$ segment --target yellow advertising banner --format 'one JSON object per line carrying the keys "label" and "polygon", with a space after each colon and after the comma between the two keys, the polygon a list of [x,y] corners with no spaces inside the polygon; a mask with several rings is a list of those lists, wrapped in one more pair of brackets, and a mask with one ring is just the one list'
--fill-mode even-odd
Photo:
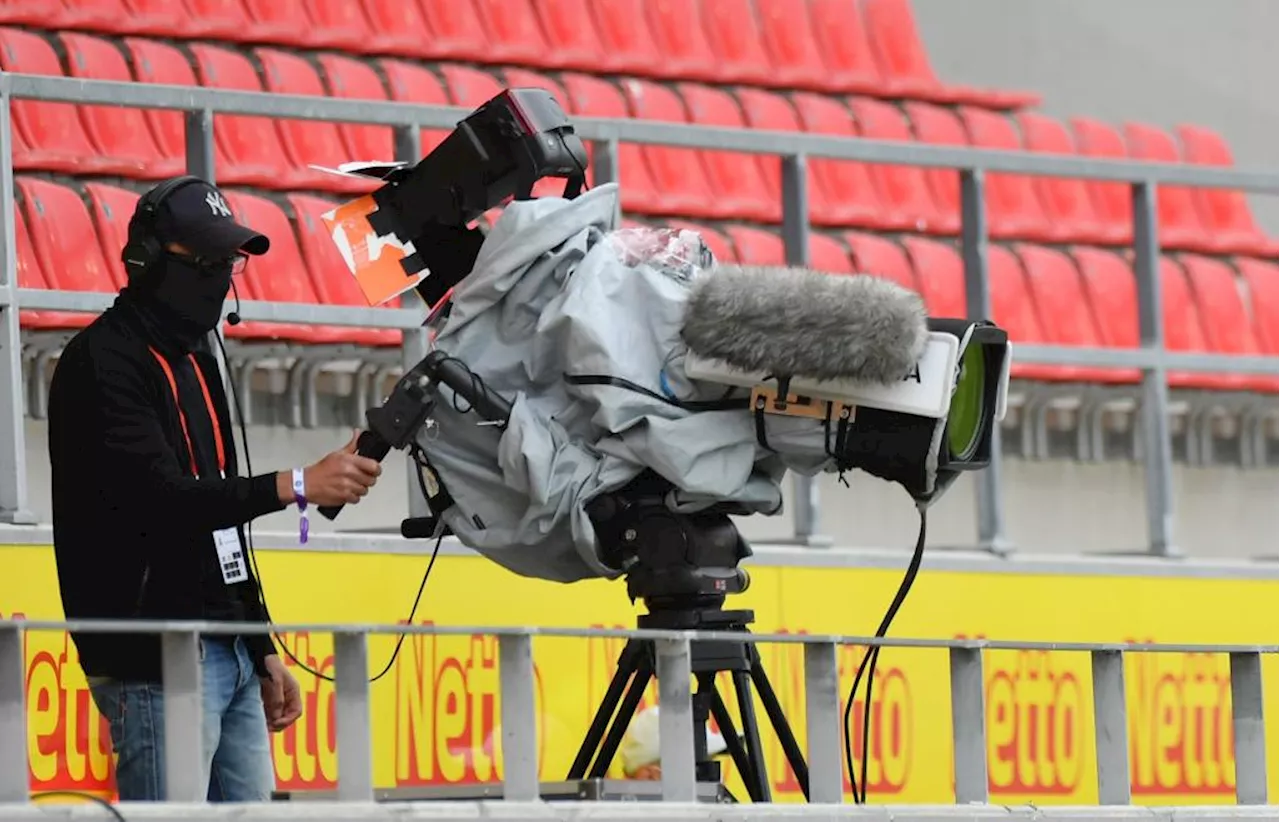
{"label": "yellow advertising banner", "polygon": [[[890,629],[896,637],[983,637],[1006,640],[1192,643],[1277,643],[1277,580],[925,570]],[[497,639],[483,636],[406,636],[394,665],[371,686],[376,783],[383,788],[494,781],[502,776]],[[996,803],[1089,804],[1097,801],[1090,658],[1087,653],[992,651],[984,654],[990,793]],[[1234,768],[1228,661],[1222,655],[1130,654],[1126,670],[1133,801],[1149,805],[1234,803]],[[880,653],[871,700],[867,796],[871,803],[949,803],[954,801],[948,656],[945,650],[888,648]],[[635,614],[622,583],[597,580],[567,586],[519,577],[475,556],[440,556],[415,621],[441,625],[634,627]],[[71,789],[112,795],[113,773],[107,726],[92,703],[72,644],[64,634],[28,633],[26,652],[31,789]],[[270,550],[258,552],[271,610],[280,623],[395,623],[404,621],[424,569],[424,556]],[[901,570],[834,567],[771,567],[752,563],[752,585],[731,607],[754,609],[757,633],[872,634],[900,581]],[[548,781],[564,779],[612,674],[624,639],[535,637],[535,687],[541,777]],[[337,775],[333,685],[294,667],[305,698],[303,718],[273,740],[278,785],[289,790],[332,788]],[[42,546],[0,547],[0,618],[61,619],[52,551]],[[763,662],[802,749],[805,743],[803,649],[797,644],[763,644]],[[804,800],[757,699],[769,775],[776,801]],[[1273,797],[1277,792],[1277,659],[1265,654],[1263,665],[1269,778]],[[333,675],[332,641],[326,634],[298,633],[279,637],[306,666]],[[842,700],[847,698],[864,647],[839,649]],[[370,641],[370,675],[383,671],[397,640],[388,634]],[[859,688],[851,723],[856,774],[861,774],[863,694]],[[726,782],[739,798],[746,794],[726,757]],[[720,689],[736,718],[737,704],[726,677]],[[652,684],[641,707],[657,702]]]}

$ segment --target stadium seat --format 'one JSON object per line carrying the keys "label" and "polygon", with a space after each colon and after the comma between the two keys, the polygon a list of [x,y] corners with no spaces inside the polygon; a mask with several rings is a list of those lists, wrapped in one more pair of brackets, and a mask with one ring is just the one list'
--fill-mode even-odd
{"label": "stadium seat", "polygon": [[[868,166],[869,172],[876,185],[882,206],[893,216],[892,223],[914,231],[932,234],[951,235],[958,233],[960,226],[959,213],[943,213],[935,201],[924,169],[917,166],[901,166],[875,163]],[[861,135],[867,139],[908,142],[914,139],[902,112],[893,103],[862,97],[851,97],[848,102]]]}
{"label": "stadium seat", "polygon": [[[563,66],[564,62],[556,45],[546,39],[533,6],[537,0],[473,0],[480,23],[485,33],[488,55],[487,61],[532,67],[555,68]],[[428,6],[435,5],[463,6],[458,0],[425,0]]]}
{"label": "stadium seat", "polygon": [[852,274],[856,271],[848,248],[838,237],[812,230],[809,234],[809,267],[815,270],[827,273]]}
{"label": "stadium seat", "polygon": [[[1129,185],[1122,182],[1091,181],[1086,183],[1098,219],[1108,231],[1113,231],[1121,237],[1120,242],[1127,243],[1132,240],[1132,197]],[[1068,122],[1081,155],[1094,158],[1115,160],[1130,159],[1122,136],[1110,125],[1095,119],[1083,117],[1071,117]]]}
{"label": "stadium seat", "polygon": [[[426,67],[400,60],[384,59],[377,62],[387,82],[390,99],[399,102],[438,106],[452,105],[449,96],[441,80]],[[449,129],[423,127],[420,132],[421,151],[424,156],[437,146],[449,133]]]}
{"label": "stadium seat", "polygon": [[[43,271],[36,253],[21,209],[15,208],[13,212],[15,223],[15,256],[17,268],[17,286],[22,289],[40,289],[47,290],[52,288]],[[92,321],[93,315],[80,313],[25,309],[19,311],[19,322],[21,328],[39,331],[63,330],[80,328]]]}
{"label": "stadium seat", "polygon": [[808,2],[797,3],[792,0],[755,0],[754,4],[765,51],[772,69],[772,85],[820,91],[843,91],[841,84],[831,82],[834,76],[824,63],[815,38]]}
{"label": "stadium seat", "polygon": [[1275,263],[1244,257],[1237,257],[1233,261],[1248,291],[1253,312],[1253,324],[1264,354],[1275,357],[1280,351],[1280,271]]}
{"label": "stadium seat", "polygon": [[809,0],[808,5],[816,46],[827,72],[827,90],[881,96],[891,96],[877,64],[868,33],[854,0]]}
{"label": "stadium seat", "polygon": [[54,29],[66,28],[72,24],[74,13],[60,4],[51,4],[46,0],[6,0],[0,7],[0,25],[48,26]]}
{"label": "stadium seat", "polygon": [[[1048,344],[1097,348],[1105,346],[1085,295],[1081,276],[1072,258],[1060,250],[1039,245],[1020,243],[1013,248],[1021,262],[1030,296],[1039,316]],[[1128,368],[1116,369],[1111,368],[1073,367],[1079,379],[1092,382],[1133,384],[1140,381],[1140,370]]]}
{"label": "stadium seat", "polygon": [[[334,97],[364,100],[387,100],[387,94],[376,71],[370,64],[353,58],[331,53],[325,53],[317,56],[328,94]],[[395,159],[392,128],[387,126],[340,123],[337,127],[342,137],[348,161],[389,161]]]}
{"label": "stadium seat", "polygon": [[646,5],[651,0],[589,0],[591,16],[604,52],[609,58],[609,67],[601,66],[598,70],[607,70],[613,73],[646,76],[661,76],[660,66],[664,59],[656,47],[653,33],[647,20]]}
{"label": "stadium seat", "polygon": [[[869,164],[853,161],[814,157],[808,161],[823,192],[825,210],[814,215],[814,222],[820,225],[859,227],[883,230],[906,227],[883,207],[876,187],[871,177]],[[791,96],[806,132],[857,137],[856,125],[849,110],[835,98],[799,91]]]}
{"label": "stadium seat", "polygon": [[[289,194],[286,199],[293,213],[302,256],[317,296],[322,304],[330,305],[368,307],[368,303],[333,241],[320,215],[335,207],[338,203],[323,198],[301,194]],[[402,338],[401,332],[394,329],[348,329],[350,337],[367,345],[382,346],[400,345]]]}
{"label": "stadium seat", "polygon": [[718,263],[733,263],[738,262],[737,253],[731,241],[720,231],[705,225],[677,219],[668,219],[665,224],[671,228],[692,230],[701,235],[704,243],[712,253]]}
{"label": "stadium seat", "polygon": [[[1031,177],[1024,174],[991,173],[985,176],[985,197],[989,236],[996,238],[1016,238],[1047,242],[1064,239],[1066,235],[1057,225],[1048,220]],[[1023,151],[1025,147],[1012,122],[1006,114],[972,106],[960,106],[957,111],[972,147],[1006,151]]]}
{"label": "stadium seat", "polygon": [[[1237,190],[1194,188],[1193,193],[1201,221],[1216,247],[1226,252],[1275,258],[1280,252],[1280,247],[1275,239],[1266,235],[1258,225],[1243,193]],[[1218,133],[1204,126],[1192,124],[1180,124],[1174,128],[1181,146],[1181,156],[1185,162],[1201,165],[1223,167],[1235,166],[1232,153],[1226,142]]]}
{"label": "stadium seat", "polygon": [[305,5],[308,17],[314,30],[314,46],[367,54],[395,53],[391,47],[398,39],[400,35],[388,38],[385,31],[377,28],[373,25],[365,9],[367,2],[351,2],[347,0],[306,0]]}
{"label": "stadium seat", "polygon": [[[735,210],[711,188],[699,150],[646,144],[641,150],[658,194],[658,206],[667,213],[695,217],[724,217]],[[639,78],[625,78],[620,81],[632,118],[682,123],[688,122],[688,115],[680,98],[670,87]]]}
{"label": "stadium seat", "polygon": [[849,248],[855,271],[888,279],[912,291],[919,292],[920,288],[911,267],[911,263],[903,247],[889,238],[879,235],[850,231],[844,233],[843,237]]}
{"label": "stadium seat", "polygon": [[[780,234],[763,228],[740,225],[726,225],[724,230],[734,244],[738,261],[745,265],[780,266],[787,264],[784,240]],[[854,269],[848,250],[839,239],[819,232],[809,232],[809,267],[815,270],[830,273],[853,273]]]}
{"label": "stadium seat", "polygon": [[441,64],[439,69],[452,102],[456,105],[471,108],[476,108],[503,91],[503,84],[492,74],[483,70],[455,64]]}
{"label": "stadium seat", "polygon": [[[298,188],[315,179],[316,173],[294,168],[287,155],[274,118],[256,116],[217,114],[214,119],[217,177],[219,183],[262,186],[269,188]],[[198,43],[189,45],[201,86],[260,92],[264,90],[255,68],[245,55],[223,47]]]}
{"label": "stadium seat", "polygon": [[[776,191],[770,191],[760,168],[759,156],[745,153],[705,150],[700,152],[711,194],[717,205],[717,211],[727,217],[764,222],[779,222],[782,216],[781,201]],[[691,122],[699,125],[734,128],[749,127],[737,100],[726,90],[695,83],[680,83],[676,87],[685,104]]]}
{"label": "stadium seat", "polygon": [[[1192,188],[1181,186],[1161,185],[1157,187],[1159,235],[1161,248],[1218,251],[1200,220]],[[1123,129],[1130,156],[1137,160],[1174,164],[1182,162],[1178,148],[1170,134],[1155,126],[1136,122],[1125,122]]]}
{"label": "stadium seat", "polygon": [[[903,106],[912,126],[917,141],[931,145],[967,147],[969,142],[962,123],[952,111],[937,105],[910,100]],[[938,210],[945,220],[955,220],[956,225],[960,226],[960,175],[956,169],[934,168],[925,171]]]}
{"label": "stadium seat", "polygon": [[[1171,255],[1161,255],[1160,268],[1164,316],[1165,347],[1169,352],[1203,353],[1216,353],[1205,330],[1206,322],[1212,317],[1201,311],[1186,275]],[[1248,386],[1250,378],[1244,375],[1194,372],[1187,374],[1178,374],[1176,383],[1172,374],[1169,383],[1176,386],[1226,390],[1243,390]]]}
{"label": "stadium seat", "polygon": [[554,55],[557,67],[565,69],[595,71],[607,73],[615,69],[613,58],[602,45],[600,38],[595,29],[590,7],[597,0],[535,0],[534,9],[544,37]]}
{"label": "stadium seat", "polygon": [[121,256],[121,252],[128,240],[128,225],[140,195],[132,190],[100,182],[87,182],[84,187],[103,256],[111,271],[113,281],[122,285],[128,282]]}
{"label": "stadium seat", "polygon": [[788,86],[778,74],[778,68],[772,64],[765,49],[761,24],[751,0],[700,0],[702,11],[701,18],[712,52],[720,62],[718,73],[724,82],[780,87]]}
{"label": "stadium seat", "polygon": [[75,190],[46,180],[25,176],[15,177],[15,187],[20,197],[35,257],[51,289],[68,291],[114,293],[123,285],[123,280],[118,281],[104,257],[93,223],[82,199]]}
{"label": "stadium seat", "polygon": [[[276,124],[284,147],[296,172],[301,175],[305,174],[309,187],[326,190],[350,192],[368,192],[377,186],[373,181],[336,175],[309,169],[312,164],[335,169],[343,163],[364,158],[352,157],[337,123],[331,121],[283,119],[277,118]],[[326,92],[318,73],[306,59],[295,53],[259,47],[254,52],[263,69],[265,90],[281,94],[326,96]]]}
{"label": "stadium seat", "polygon": [[645,0],[644,10],[654,46],[661,57],[650,70],[655,76],[714,83],[733,81],[733,72],[722,69],[724,64],[712,47],[710,27],[704,17],[701,0]]}
{"label": "stadium seat", "polygon": [[[619,143],[617,157],[622,209],[627,212],[650,213],[671,213],[655,186],[644,157],[642,146],[634,143]],[[618,87],[604,79],[585,74],[565,73],[560,77],[570,101],[572,114],[581,116],[623,118],[630,116],[625,98]],[[586,145],[589,158],[594,156],[592,145]],[[589,178],[595,180],[594,169]]]}
{"label": "stadium seat", "polygon": [[[100,155],[133,165],[136,169],[132,176],[148,179],[162,179],[181,173],[186,166],[183,157],[162,154],[151,134],[143,109],[119,106],[85,105],[78,109],[87,134]],[[134,80],[124,56],[113,43],[95,36],[62,31],[58,36],[66,53],[69,76],[78,78],[128,82]]]}
{"label": "stadium seat", "polygon": [[376,53],[380,44],[377,34],[373,31],[360,3],[347,0],[242,0],[256,30],[255,40],[303,48],[336,49],[346,51]]}
{"label": "stadium seat", "polygon": [[45,2],[46,7],[53,7],[52,17],[58,22],[52,23],[47,19],[38,19],[31,22],[36,26],[51,31],[70,29],[106,33],[120,33],[137,31],[133,28],[133,14],[130,5],[122,0],[62,0],[62,2]]}
{"label": "stadium seat", "polygon": [[427,26],[421,33],[424,56],[434,60],[462,60],[482,63],[501,62],[502,44],[491,42],[481,21],[474,0],[416,0],[421,6]]}
{"label": "stadium seat", "polygon": [[943,84],[933,70],[927,52],[918,32],[910,0],[858,0],[869,40],[887,89],[892,96],[911,98],[951,104],[969,104],[998,109],[1014,109],[1038,105],[1042,101],[1039,93]]}
{"label": "stadium seat", "polygon": [[[1101,221],[1095,211],[1088,186],[1084,179],[1047,176],[1032,177],[1047,218],[1063,241],[1104,244],[1114,244],[1126,241],[1132,233],[1124,225]],[[1022,111],[1015,114],[1026,149],[1035,152],[1064,155],[1078,155],[1074,139],[1062,122],[1040,112]]]}
{"label": "stadium seat", "polygon": [[[93,144],[82,123],[77,105],[17,98],[11,102],[13,132],[18,138],[12,155],[15,170],[35,170],[68,173],[98,173],[134,176],[143,171],[146,165],[141,158],[104,156]],[[59,76],[64,73],[51,44],[36,33],[12,29],[0,29],[0,70],[7,72]]]}
{"label": "stadium seat", "polygon": [[919,236],[906,235],[901,240],[910,260],[918,290],[924,300],[929,316],[943,318],[963,318],[967,316],[963,263],[955,248],[947,242]]}
{"label": "stadium seat", "polygon": [[201,38],[217,41],[226,41],[246,43],[270,42],[270,38],[261,36],[259,28],[242,0],[183,0],[193,25],[199,26],[201,30],[198,34]]}
{"label": "stadium seat", "polygon": [[104,25],[86,26],[59,25],[54,24],[53,28],[91,28],[98,31],[108,31],[119,34],[133,34],[182,39],[204,36],[207,32],[200,20],[194,19],[182,4],[164,0],[131,0],[101,3],[95,0],[80,6],[96,6],[104,12]]}
{"label": "stadium seat", "polygon": [[[1010,343],[1017,344],[1046,345],[1054,343],[1038,313],[1029,288],[1026,275],[1018,260],[1008,248],[993,243],[988,247],[987,266],[991,321],[1008,332]],[[1092,374],[1078,367],[1048,365],[1020,362],[1015,355],[1010,372],[1011,378],[1045,382],[1076,382],[1090,379]]]}
{"label": "stadium seat", "polygon": [[[1206,341],[1213,352],[1228,355],[1263,356],[1263,347],[1256,333],[1254,320],[1242,297],[1240,284],[1233,269],[1221,260],[1188,253],[1179,258],[1200,316]],[[1280,386],[1275,376],[1240,375],[1245,387],[1251,390],[1275,394]]]}
{"label": "stadium seat", "polygon": [[[804,131],[799,117],[788,98],[780,93],[768,90],[743,87],[735,90],[747,127],[754,129],[787,132]],[[781,162],[778,156],[761,154],[755,157],[764,186],[769,197],[780,205],[782,196],[781,175]],[[819,183],[812,163],[807,163],[809,214],[811,222],[817,214],[825,213],[828,206],[823,188]]]}
{"label": "stadium seat", "polygon": [[[155,40],[131,37],[123,39],[123,44],[128,53],[133,70],[132,77],[140,82],[185,86],[199,86],[194,72],[185,55],[175,47]],[[153,140],[161,156],[175,158],[185,167],[185,125],[183,113],[171,110],[145,109],[142,112]],[[216,169],[220,176],[222,170]]]}
{"label": "stadium seat", "polygon": [[413,0],[363,0],[362,5],[372,31],[377,32],[376,53],[406,57],[427,57],[429,50],[429,28],[421,7]]}

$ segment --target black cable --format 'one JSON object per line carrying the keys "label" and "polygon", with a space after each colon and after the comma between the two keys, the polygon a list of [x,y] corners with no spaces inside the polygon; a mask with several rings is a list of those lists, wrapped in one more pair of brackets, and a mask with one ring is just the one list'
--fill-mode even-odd
{"label": "black cable", "polygon": [[[258,597],[268,624],[273,622],[265,595],[265,587],[257,565],[252,533],[252,522],[244,523],[247,552],[258,588]],[[253,476],[246,425],[235,380],[233,376],[229,382],[239,425],[247,475]],[[420,584],[406,624],[412,624],[444,536],[443,531],[438,537]],[[283,652],[296,666],[322,680],[334,682],[335,678],[316,671],[298,659],[276,631],[272,635]],[[376,682],[389,672],[399,654],[406,634],[402,632],[398,636],[395,647],[384,668],[368,681]],[[416,473],[420,489],[425,500],[430,498],[421,470],[421,463],[418,458],[420,447],[415,444],[410,452],[419,469]],[[215,333],[222,357],[230,376],[230,364],[221,333]]]}
{"label": "black cable", "polygon": [[[876,645],[871,648],[861,661],[845,707],[844,718],[844,737],[847,768],[855,804],[865,804],[866,798],[872,694],[875,665],[882,646]],[[920,515],[920,527],[914,552],[902,581],[875,635],[876,639],[884,637],[893,619],[903,603],[917,575],[922,559],[926,536],[926,510],[922,505],[917,507]],[[854,773],[854,769],[850,727],[850,719],[858,686],[865,670],[868,674],[863,717],[862,738],[861,793],[859,793],[859,782]]]}
{"label": "black cable", "polygon": [[30,798],[34,800],[46,797],[55,796],[76,797],[90,800],[104,808],[117,822],[128,822],[123,814],[107,800],[91,793],[68,790],[52,790],[32,794]]}

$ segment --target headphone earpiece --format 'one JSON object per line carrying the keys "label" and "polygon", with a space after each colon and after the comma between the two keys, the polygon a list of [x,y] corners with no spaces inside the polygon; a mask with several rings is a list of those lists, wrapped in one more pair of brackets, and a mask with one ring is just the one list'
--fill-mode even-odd
{"label": "headphone earpiece", "polygon": [[202,178],[191,175],[183,175],[166,181],[145,194],[139,202],[134,217],[130,220],[128,240],[120,253],[129,284],[142,289],[147,285],[150,273],[155,270],[163,254],[164,250],[155,234],[157,214],[166,199],[178,189],[189,184],[206,182]]}

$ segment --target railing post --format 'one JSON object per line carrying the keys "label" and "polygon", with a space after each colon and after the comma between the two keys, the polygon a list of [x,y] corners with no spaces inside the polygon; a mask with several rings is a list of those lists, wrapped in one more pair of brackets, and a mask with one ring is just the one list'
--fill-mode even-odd
{"label": "railing post", "polygon": [[[1176,546],[1173,518],[1172,458],[1167,377],[1164,365],[1159,362],[1143,370],[1141,408],[1141,419],[1149,545],[1150,554],[1169,557],[1179,556],[1180,552]],[[1157,220],[1157,193],[1154,183],[1146,181],[1132,184],[1134,258],[1138,303],[1140,344],[1148,350],[1163,354],[1165,348],[1163,313],[1163,295]]]}
{"label": "railing post", "polygon": [[1128,805],[1131,801],[1128,734],[1123,653],[1117,650],[1096,650],[1091,652],[1097,773],[1099,803],[1105,805]]}
{"label": "railing post", "polygon": [[26,709],[25,699],[26,673],[22,624],[18,621],[0,621],[0,805],[7,803],[25,803],[28,799],[28,783]]}
{"label": "railing post", "polygon": [[203,748],[203,682],[200,637],[193,631],[164,632],[161,636],[162,651],[165,782],[167,800],[173,802],[203,802],[207,799],[209,774],[205,767]]}
{"label": "railing post", "polygon": [[[689,642],[684,639],[658,639],[655,643],[659,704],[659,743],[662,795],[665,801],[692,802],[696,800],[696,780],[694,750],[694,718],[691,699],[691,663]],[[699,727],[697,733],[705,733],[705,728]]]}
{"label": "railing post", "polygon": [[979,803],[984,804],[988,801],[988,778],[983,664],[981,648],[952,647],[950,651],[950,670],[955,792],[957,804]]}
{"label": "railing post", "polygon": [[1241,805],[1264,805],[1268,803],[1267,747],[1263,710],[1262,680],[1260,654],[1256,652],[1230,653],[1230,668],[1236,791],[1237,802]]}
{"label": "railing post", "polygon": [[[810,265],[809,214],[807,159],[803,154],[789,154],[781,156],[782,218],[782,234],[787,265],[806,268]],[[794,540],[801,544],[813,546],[832,544],[832,539],[820,534],[820,490],[814,477],[792,472]]]}
{"label": "railing post", "polygon": [[532,657],[531,637],[527,635],[504,635],[499,637],[499,662],[502,734],[503,784],[504,800],[533,802],[540,799],[539,770],[536,729],[537,723],[534,690],[534,669]]}
{"label": "railing post", "polygon": [[212,183],[216,182],[215,151],[213,128],[214,113],[207,108],[185,111],[185,141],[187,173],[201,178]]}
{"label": "railing post", "polygon": [[[969,319],[991,320],[991,306],[988,273],[988,236],[985,206],[985,175],[982,169],[967,168],[959,170],[961,203],[961,251],[964,268],[967,314]],[[979,548],[1001,555],[1011,552],[1013,548],[1005,533],[1002,490],[1002,432],[1000,424],[995,424],[991,433],[990,465],[975,476]]]}
{"label": "railing post", "polygon": [[338,771],[337,790],[339,801],[369,802],[373,800],[373,768],[371,711],[368,666],[367,638],[364,633],[343,633],[334,634],[335,663],[336,733]]}
{"label": "railing post", "polygon": [[809,802],[814,803],[827,803],[838,804],[843,802],[843,784],[840,705],[838,691],[838,672],[835,643],[823,642],[804,645],[805,672],[807,755],[809,770]]}
{"label": "railing post", "polygon": [[0,319],[0,384],[8,394],[0,399],[0,522],[31,524],[37,520],[29,509],[25,441],[25,399],[17,273],[15,223],[16,207],[12,163],[14,148],[11,113],[11,99],[7,84],[0,88],[0,216]]}
{"label": "railing post", "polygon": [[[406,455],[406,479],[408,486],[408,513],[410,517],[426,517],[432,515],[429,506],[422,492],[422,483],[420,475],[421,468],[411,453]],[[426,328],[405,329],[402,335],[402,363],[405,373],[416,365],[428,354],[428,336]]]}
{"label": "railing post", "polygon": [[[596,186],[612,182],[620,184],[619,153],[619,139],[615,136],[607,139],[592,141],[591,171],[589,181],[591,185]],[[618,208],[614,216],[614,223],[620,225],[622,212],[621,197],[619,197]]]}

